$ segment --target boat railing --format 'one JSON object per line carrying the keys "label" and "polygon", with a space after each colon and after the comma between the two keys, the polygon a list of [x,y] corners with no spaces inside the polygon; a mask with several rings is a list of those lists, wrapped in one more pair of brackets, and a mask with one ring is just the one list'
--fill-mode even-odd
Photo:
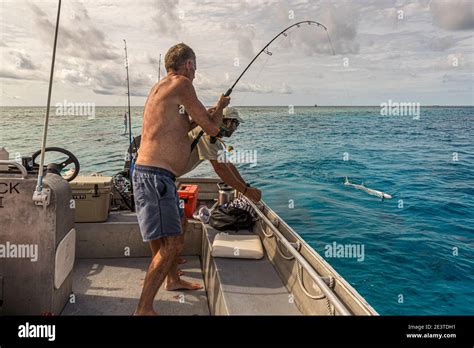
{"label": "boat railing", "polygon": [[26,168],[21,164],[13,160],[0,160],[0,166],[5,165],[5,166],[10,165],[12,165],[16,167],[20,170],[23,179],[27,177],[28,174]]}
{"label": "boat railing", "polygon": [[[266,237],[270,237],[275,236],[277,240],[277,249],[279,241],[291,255],[284,258],[288,260],[294,258],[298,264],[298,276],[300,267],[305,270],[331,304],[332,304],[337,312],[342,315],[352,315],[351,313],[326,283],[326,282],[299,252],[299,243],[291,243],[286,238],[258,207],[258,206],[245,196],[239,195],[249,203],[257,214],[267,225],[272,231],[274,235],[269,235],[265,234]],[[300,285],[306,293],[304,284],[300,281]],[[297,278],[302,278],[302,275]]]}

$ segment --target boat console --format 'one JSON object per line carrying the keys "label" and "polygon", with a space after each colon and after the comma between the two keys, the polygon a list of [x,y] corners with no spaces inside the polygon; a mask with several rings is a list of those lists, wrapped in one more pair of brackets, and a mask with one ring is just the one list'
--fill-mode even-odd
{"label": "boat console", "polygon": [[48,166],[52,170],[43,177],[43,191],[46,195],[46,201],[39,203],[32,200],[37,183],[37,178],[32,167],[28,170],[22,164],[9,160],[0,160],[0,164],[3,169],[0,173],[0,214],[1,218],[0,237],[0,313],[4,315],[33,315],[55,313],[60,313],[68,300],[72,290],[72,273],[75,257],[76,235],[74,224],[74,204],[68,182],[63,177],[51,171],[60,169],[61,163]]}

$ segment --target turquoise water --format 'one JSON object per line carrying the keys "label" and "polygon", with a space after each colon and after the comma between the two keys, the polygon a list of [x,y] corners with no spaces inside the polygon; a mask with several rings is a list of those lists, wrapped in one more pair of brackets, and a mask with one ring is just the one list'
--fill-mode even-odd
{"label": "turquoise water", "polygon": [[[254,108],[239,108],[242,117],[246,120],[230,142],[237,150],[257,151],[257,163],[254,167],[247,163],[237,165],[244,177],[263,191],[263,199],[343,276],[355,287],[380,314],[405,315],[474,314],[474,108],[421,108],[420,120],[415,120],[410,116],[380,116],[380,108],[296,108],[294,114],[289,114],[287,108]],[[63,147],[73,152],[80,160],[83,174],[98,171],[110,174],[122,169],[128,139],[123,136],[123,108],[96,108],[96,119],[90,120],[85,116],[52,116],[48,145]],[[0,146],[6,146],[13,158],[15,153],[30,154],[40,147],[44,108],[2,108],[0,118]],[[331,258],[325,256],[325,247],[334,243],[364,245],[364,261],[353,258]],[[384,201],[342,184],[346,175],[353,182],[396,195],[393,199]],[[135,135],[140,131],[142,108],[132,108]],[[203,176],[212,174],[209,165],[201,165],[192,175]]]}

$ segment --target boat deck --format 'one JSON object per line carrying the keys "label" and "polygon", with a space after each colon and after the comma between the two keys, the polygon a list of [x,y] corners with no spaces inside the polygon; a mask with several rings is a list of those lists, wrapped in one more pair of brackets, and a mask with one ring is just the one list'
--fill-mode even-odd
{"label": "boat deck", "polygon": [[[131,315],[136,308],[141,292],[147,268],[151,258],[145,257],[140,258],[117,258],[83,259],[76,260],[73,278],[73,289],[75,303],[68,303],[61,315]],[[155,298],[154,306],[156,311],[161,315],[209,315],[208,299],[205,289],[194,291],[167,291],[162,287]],[[198,256],[184,256],[188,262],[179,266],[185,273],[183,279],[200,283],[204,287],[201,263]]]}
{"label": "boat deck", "polygon": [[[124,210],[112,211],[105,222],[74,222],[74,213],[70,208],[71,189],[59,176],[47,174],[45,178],[46,185],[56,193],[47,214],[31,205],[31,194],[37,183],[33,177],[22,179],[25,194],[18,195],[6,209],[7,220],[2,222],[10,240],[18,244],[27,242],[39,245],[39,252],[45,255],[35,263],[21,263],[11,259],[0,260],[0,294],[4,301],[1,310],[7,314],[43,314],[47,308],[51,314],[76,315],[132,315],[137,306],[151,255],[150,247],[142,240],[136,214]],[[184,279],[196,281],[206,286],[202,291],[169,292],[161,288],[155,299],[154,308],[161,315],[329,315],[341,314],[377,315],[376,311],[364,300],[362,296],[272,210],[263,201],[257,206],[249,202],[259,218],[251,230],[239,230],[236,234],[256,234],[262,242],[264,257],[260,259],[223,258],[212,255],[214,237],[220,232],[208,225],[189,217],[184,237],[185,241],[182,254],[189,262],[181,266],[185,274]],[[217,196],[217,179],[183,178],[178,183],[199,184],[199,205],[213,206]],[[1,179],[10,184],[19,179],[6,176]],[[30,217],[26,219],[11,218],[19,215]],[[66,237],[75,235],[75,243]],[[25,207],[19,213],[18,206]],[[236,231],[220,231],[231,234]],[[30,221],[41,221],[37,225]],[[61,282],[56,288],[56,281]]]}

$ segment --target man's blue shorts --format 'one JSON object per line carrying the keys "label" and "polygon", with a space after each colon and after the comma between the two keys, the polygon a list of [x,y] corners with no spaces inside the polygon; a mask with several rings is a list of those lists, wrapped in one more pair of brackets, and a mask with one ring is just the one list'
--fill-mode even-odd
{"label": "man's blue shorts", "polygon": [[137,164],[134,168],[133,175],[133,186],[135,201],[136,212],[141,233],[144,241],[146,242],[169,236],[175,236],[182,233],[181,223],[181,219],[184,215],[184,210],[181,206],[175,183],[176,177],[172,172],[162,168]]}

